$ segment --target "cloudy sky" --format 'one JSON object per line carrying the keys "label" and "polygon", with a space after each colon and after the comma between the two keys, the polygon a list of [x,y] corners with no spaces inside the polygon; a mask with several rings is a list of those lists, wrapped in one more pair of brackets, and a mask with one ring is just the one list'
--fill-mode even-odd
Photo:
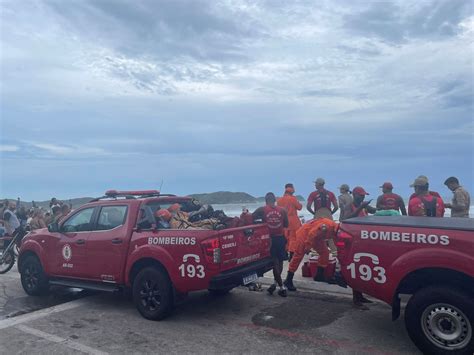
{"label": "cloudy sky", "polygon": [[421,1],[251,1],[117,0],[0,1],[1,124],[0,129],[0,197],[32,199],[65,198],[100,195],[107,189],[157,189],[164,180],[163,192],[182,194],[227,190],[263,195],[267,191],[281,192],[286,182],[294,182],[298,193],[306,196],[313,188],[313,180],[321,175],[333,191],[342,183],[364,186],[374,196],[384,181],[393,181],[395,191],[407,196],[412,179],[421,174],[429,176],[432,188],[447,196],[451,195],[442,184],[449,175],[455,175],[474,193],[474,12],[471,0]]}

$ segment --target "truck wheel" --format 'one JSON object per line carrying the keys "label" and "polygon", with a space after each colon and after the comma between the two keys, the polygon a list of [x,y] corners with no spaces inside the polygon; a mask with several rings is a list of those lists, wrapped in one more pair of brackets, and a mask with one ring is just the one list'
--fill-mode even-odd
{"label": "truck wheel", "polygon": [[405,322],[408,333],[411,339],[422,352],[426,354],[444,354],[448,353],[457,354],[474,354],[474,348],[473,330],[474,326],[474,300],[462,291],[455,288],[432,286],[420,290],[412,296],[407,305],[405,312]]}
{"label": "truck wheel", "polygon": [[30,255],[22,262],[20,271],[21,275],[21,283],[25,292],[30,295],[35,296],[43,295],[48,292],[49,288],[49,284],[48,279],[44,272],[40,262],[36,256]]}
{"label": "truck wheel", "polygon": [[167,275],[162,270],[152,267],[146,267],[139,272],[133,283],[133,300],[139,312],[144,318],[152,320],[160,320],[166,317],[171,310],[173,304],[171,283]]}

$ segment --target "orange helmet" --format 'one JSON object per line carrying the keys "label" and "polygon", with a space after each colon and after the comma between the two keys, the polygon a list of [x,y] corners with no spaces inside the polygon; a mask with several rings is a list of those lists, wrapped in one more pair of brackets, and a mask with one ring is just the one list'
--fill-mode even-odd
{"label": "orange helmet", "polygon": [[166,209],[160,209],[155,212],[155,217],[160,218],[166,221],[169,221],[172,217],[171,213]]}
{"label": "orange helmet", "polygon": [[180,204],[179,203],[175,203],[168,207],[168,211],[172,212],[176,212],[180,210],[181,208]]}

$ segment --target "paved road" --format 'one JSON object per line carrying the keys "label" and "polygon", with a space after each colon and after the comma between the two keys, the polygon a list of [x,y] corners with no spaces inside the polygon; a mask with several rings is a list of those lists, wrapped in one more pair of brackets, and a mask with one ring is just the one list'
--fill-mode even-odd
{"label": "paved road", "polygon": [[351,299],[346,294],[308,291],[293,293],[286,299],[261,292],[252,292],[245,288],[235,289],[225,297],[214,297],[205,292],[194,293],[177,306],[173,315],[162,322],[149,322],[140,316],[131,302],[121,295],[104,293],[89,295],[66,289],[55,289],[50,297],[42,298],[26,297],[20,286],[18,273],[12,272],[0,276],[1,297],[0,314],[0,354],[47,353],[51,354],[80,353],[100,354],[107,353],[150,353],[154,352],[185,353],[268,353],[375,354],[419,354],[407,335],[402,320],[391,322],[389,306],[378,303],[371,305],[371,311],[359,311],[351,307]]}

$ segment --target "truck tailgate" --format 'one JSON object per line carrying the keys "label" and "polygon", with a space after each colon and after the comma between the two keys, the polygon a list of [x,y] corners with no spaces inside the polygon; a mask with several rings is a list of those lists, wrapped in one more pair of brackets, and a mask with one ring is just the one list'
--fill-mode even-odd
{"label": "truck tailgate", "polygon": [[242,266],[270,256],[270,244],[271,242],[267,225],[251,225],[242,227],[227,229],[219,232],[219,236],[221,248],[221,271],[223,271]]}

